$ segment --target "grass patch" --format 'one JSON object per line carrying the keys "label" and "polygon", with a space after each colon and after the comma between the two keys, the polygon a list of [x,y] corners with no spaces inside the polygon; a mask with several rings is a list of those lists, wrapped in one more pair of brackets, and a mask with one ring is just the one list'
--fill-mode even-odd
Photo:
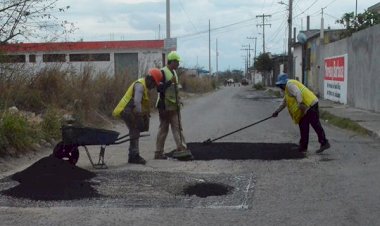
{"label": "grass patch", "polygon": [[320,118],[333,125],[340,128],[349,130],[362,135],[369,135],[373,134],[368,130],[360,126],[358,123],[347,118],[342,118],[334,115],[326,111],[320,110]]}
{"label": "grass patch", "polygon": [[261,83],[257,83],[253,85],[253,88],[257,90],[264,90],[265,88],[263,84]]}
{"label": "grass patch", "polygon": [[269,94],[278,98],[279,98],[283,97],[281,91],[277,90],[269,89],[267,89],[268,94]]}

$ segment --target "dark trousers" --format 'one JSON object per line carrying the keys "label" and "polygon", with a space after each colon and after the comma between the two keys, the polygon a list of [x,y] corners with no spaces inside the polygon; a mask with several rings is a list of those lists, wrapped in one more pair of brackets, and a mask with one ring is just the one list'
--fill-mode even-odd
{"label": "dark trousers", "polygon": [[324,130],[321,125],[319,118],[319,110],[318,103],[314,104],[301,119],[299,123],[300,132],[301,136],[299,144],[300,144],[300,148],[305,149],[307,149],[309,140],[309,125],[311,125],[315,131],[318,137],[318,140],[321,145],[323,145],[328,141],[326,138]]}

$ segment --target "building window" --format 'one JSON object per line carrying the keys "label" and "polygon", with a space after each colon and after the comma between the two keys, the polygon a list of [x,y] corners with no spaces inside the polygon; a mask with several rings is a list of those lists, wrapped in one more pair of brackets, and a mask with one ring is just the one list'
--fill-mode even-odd
{"label": "building window", "polygon": [[34,63],[36,62],[36,55],[34,54],[30,54],[29,57],[29,62]]}
{"label": "building window", "polygon": [[70,62],[74,62],[91,61],[110,61],[110,54],[108,53],[99,53],[97,54],[70,54],[69,56]]}
{"label": "building window", "polygon": [[26,56],[24,55],[0,55],[0,63],[25,63],[26,61]]}
{"label": "building window", "polygon": [[43,62],[65,62],[66,60],[66,55],[64,54],[44,54],[43,57]]}

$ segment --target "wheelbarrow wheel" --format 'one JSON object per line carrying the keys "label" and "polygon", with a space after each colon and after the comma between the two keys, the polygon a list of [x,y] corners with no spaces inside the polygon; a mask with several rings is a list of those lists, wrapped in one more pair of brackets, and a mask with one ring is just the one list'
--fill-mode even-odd
{"label": "wheelbarrow wheel", "polygon": [[59,159],[65,160],[74,165],[76,164],[79,158],[79,154],[78,145],[72,144],[65,145],[61,140],[55,147],[53,151],[53,156]]}

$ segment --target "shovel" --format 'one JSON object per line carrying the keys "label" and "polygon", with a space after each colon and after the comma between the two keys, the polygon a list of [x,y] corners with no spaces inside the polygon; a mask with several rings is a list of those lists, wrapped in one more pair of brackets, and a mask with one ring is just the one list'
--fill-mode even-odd
{"label": "shovel", "polygon": [[265,121],[273,117],[274,116],[270,116],[266,118],[251,124],[234,131],[226,134],[222,136],[215,138],[211,140],[210,138],[202,142],[202,143],[207,144],[209,144],[215,141],[223,138],[230,135],[245,129],[260,123]]}

